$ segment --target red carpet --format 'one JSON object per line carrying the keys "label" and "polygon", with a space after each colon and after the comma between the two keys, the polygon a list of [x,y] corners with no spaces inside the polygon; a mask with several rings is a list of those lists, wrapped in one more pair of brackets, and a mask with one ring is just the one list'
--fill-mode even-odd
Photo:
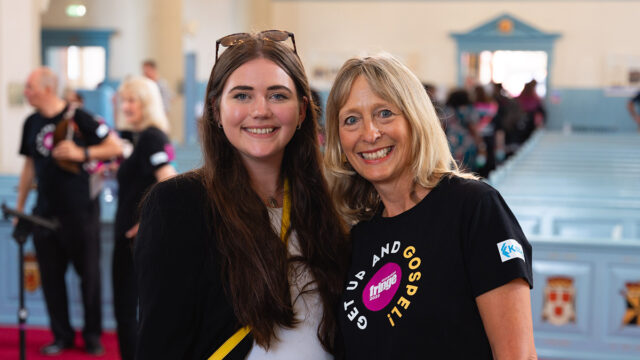
{"label": "red carpet", "polygon": [[[117,338],[115,332],[105,332],[102,337],[102,342],[105,349],[105,355],[98,357],[86,354],[83,349],[83,341],[80,333],[76,333],[76,348],[68,350],[57,356],[44,356],[39,353],[39,349],[43,346],[53,341],[53,335],[48,329],[29,327],[26,331],[26,359],[31,360],[50,360],[54,359],[75,360],[101,359],[102,360],[120,360],[118,349]],[[19,333],[17,327],[0,326],[0,359],[5,360],[19,359]]]}

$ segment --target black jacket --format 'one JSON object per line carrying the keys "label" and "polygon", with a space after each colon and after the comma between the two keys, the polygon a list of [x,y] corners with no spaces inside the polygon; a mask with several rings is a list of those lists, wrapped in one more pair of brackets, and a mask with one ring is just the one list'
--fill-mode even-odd
{"label": "black jacket", "polygon": [[[194,175],[182,175],[157,184],[145,198],[142,209],[140,229],[135,241],[134,258],[137,285],[139,293],[140,321],[137,345],[136,359],[206,359],[233,334],[240,326],[226,295],[221,278],[217,251],[215,247],[215,236],[210,225],[211,219],[206,190]],[[251,348],[253,339],[248,335],[225,359],[243,359]]]}

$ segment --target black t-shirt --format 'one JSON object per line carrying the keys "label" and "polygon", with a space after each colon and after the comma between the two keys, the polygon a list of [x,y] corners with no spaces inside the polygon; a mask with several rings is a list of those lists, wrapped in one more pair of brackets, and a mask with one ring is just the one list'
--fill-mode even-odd
{"label": "black t-shirt", "polygon": [[[59,167],[51,156],[51,151],[54,146],[54,131],[68,109],[68,105],[62,112],[50,118],[45,117],[36,112],[28,117],[24,124],[20,151],[20,154],[33,158],[37,182],[38,196],[35,213],[42,216],[48,216],[73,213],[86,213],[90,200],[88,173],[81,167],[79,175],[69,172]],[[98,144],[104,140],[110,132],[108,126],[99,122],[92,116],[81,109],[76,109],[73,117],[74,129],[73,141],[78,145],[84,147]]]}
{"label": "black t-shirt", "polygon": [[147,189],[156,182],[155,171],[167,164],[175,158],[173,148],[166,134],[156,127],[150,127],[137,134],[132,134],[131,139],[134,145],[134,149],[130,156],[121,163],[117,174],[118,184],[118,206],[116,214],[116,236],[122,235],[138,221],[138,206]]}
{"label": "black t-shirt", "polygon": [[639,92],[635,95],[636,96],[632,98],[632,102],[633,102],[640,105],[640,92]]}
{"label": "black t-shirt", "polygon": [[517,278],[524,278],[532,285],[531,248],[515,218],[497,191],[485,183],[454,177],[445,177],[419,204],[403,213],[391,218],[381,218],[381,211],[369,221],[360,222],[352,229],[353,255],[339,314],[339,321],[345,344],[347,359],[492,359],[491,350],[475,300],[477,296]]}

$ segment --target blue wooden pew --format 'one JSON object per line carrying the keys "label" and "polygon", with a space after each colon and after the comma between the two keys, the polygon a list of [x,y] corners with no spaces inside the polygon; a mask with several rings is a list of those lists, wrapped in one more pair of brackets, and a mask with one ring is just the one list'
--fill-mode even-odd
{"label": "blue wooden pew", "polygon": [[514,213],[533,246],[534,288],[532,292],[532,309],[536,346],[540,359],[598,359],[607,360],[640,359],[640,323],[633,316],[635,310],[628,299],[640,300],[640,185],[640,136],[636,134],[568,134],[541,131],[536,133],[520,152],[490,176],[489,182],[500,191]]}

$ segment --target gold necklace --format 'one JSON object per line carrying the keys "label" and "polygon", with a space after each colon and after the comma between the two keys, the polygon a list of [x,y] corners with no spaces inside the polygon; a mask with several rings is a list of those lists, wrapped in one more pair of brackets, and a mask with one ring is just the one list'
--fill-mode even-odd
{"label": "gold necklace", "polygon": [[268,206],[272,208],[277,208],[278,206],[278,205],[277,201],[275,197],[268,197],[266,201]]}
{"label": "gold necklace", "polygon": [[278,208],[279,206],[278,197],[284,192],[284,188],[278,188],[273,196],[267,196],[265,200],[265,204],[269,207],[274,208]]}

